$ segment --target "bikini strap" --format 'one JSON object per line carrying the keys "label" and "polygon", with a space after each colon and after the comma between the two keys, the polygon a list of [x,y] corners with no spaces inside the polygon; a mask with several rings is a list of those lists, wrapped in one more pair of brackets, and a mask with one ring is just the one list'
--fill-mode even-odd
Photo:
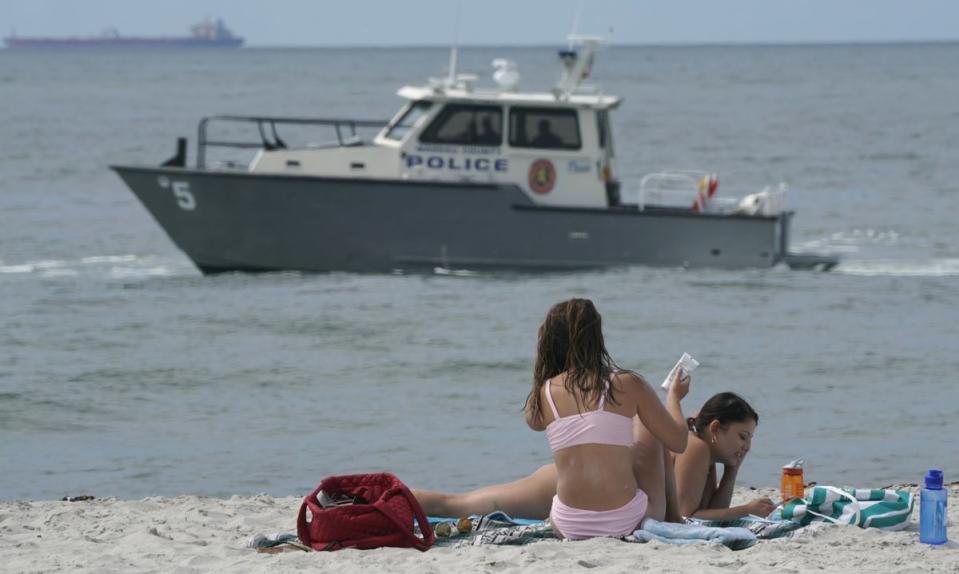
{"label": "bikini strap", "polygon": [[606,395],[609,391],[610,387],[610,381],[608,380],[605,385],[605,391],[601,395],[598,403],[597,410],[604,410]]}
{"label": "bikini strap", "polygon": [[546,390],[547,400],[549,404],[554,415],[555,420],[560,418],[551,393],[551,379],[546,381]]}

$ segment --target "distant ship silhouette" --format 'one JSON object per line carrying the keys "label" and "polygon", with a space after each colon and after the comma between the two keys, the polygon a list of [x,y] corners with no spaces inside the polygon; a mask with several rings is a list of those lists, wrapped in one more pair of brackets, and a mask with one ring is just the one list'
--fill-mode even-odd
{"label": "distant ship silhouette", "polygon": [[59,48],[88,48],[141,47],[174,48],[237,48],[243,45],[244,39],[233,34],[224,24],[222,19],[213,20],[207,19],[192,26],[190,35],[181,37],[149,37],[123,36],[115,29],[111,29],[98,36],[53,38],[55,37],[31,37],[12,35],[4,38],[5,46],[10,49]]}

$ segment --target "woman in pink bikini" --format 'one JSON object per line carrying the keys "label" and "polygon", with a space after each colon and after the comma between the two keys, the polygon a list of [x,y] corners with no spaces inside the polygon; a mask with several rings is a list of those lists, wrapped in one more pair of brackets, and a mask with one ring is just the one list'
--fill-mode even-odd
{"label": "woman in pink bikini", "polygon": [[647,514],[648,496],[637,484],[630,448],[633,444],[633,417],[637,415],[644,426],[670,451],[680,453],[687,447],[687,425],[679,402],[688,392],[690,377],[683,375],[670,386],[665,407],[649,384],[637,375],[616,369],[604,345],[600,316],[590,300],[574,299],[554,305],[540,328],[533,386],[525,406],[526,423],[534,430],[545,431],[556,464],[557,482],[550,513],[552,525],[558,536],[573,539],[607,536],[621,537],[634,531]]}

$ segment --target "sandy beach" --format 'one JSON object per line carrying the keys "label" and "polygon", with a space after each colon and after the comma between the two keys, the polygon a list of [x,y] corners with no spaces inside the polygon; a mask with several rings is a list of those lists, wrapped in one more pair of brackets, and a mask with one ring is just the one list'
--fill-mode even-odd
{"label": "sandy beach", "polygon": [[[760,542],[754,547],[735,552],[720,546],[677,546],[653,542],[642,544],[600,538],[582,542],[540,541],[522,546],[489,546],[462,548],[434,548],[424,554],[410,549],[345,550],[332,553],[291,552],[273,555],[258,553],[246,547],[247,539],[255,533],[293,532],[300,496],[276,498],[268,495],[222,499],[192,496],[135,500],[98,499],[78,502],[26,501],[0,503],[0,568],[5,572],[271,572],[336,570],[340,574],[383,571],[422,572],[544,572],[567,571],[614,572],[639,571],[686,572],[811,572],[815,571],[912,572],[959,572],[959,543],[954,541],[959,515],[959,485],[951,484],[949,513],[952,541],[936,548],[918,542],[918,501],[911,525],[904,531],[890,532],[852,527],[821,525],[796,538]],[[775,497],[775,490],[739,488],[733,504],[763,494]]]}

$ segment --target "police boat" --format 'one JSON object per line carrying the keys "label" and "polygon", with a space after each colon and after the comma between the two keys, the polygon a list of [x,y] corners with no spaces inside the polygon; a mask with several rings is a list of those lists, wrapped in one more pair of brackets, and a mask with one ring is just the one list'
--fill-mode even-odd
{"label": "police boat", "polygon": [[[675,171],[649,174],[625,194],[616,174],[610,115],[622,100],[582,84],[592,65],[599,39],[580,37],[573,49],[561,51],[562,76],[553,90],[542,93],[517,92],[519,76],[514,62],[494,60],[496,89],[477,89],[475,76],[455,73],[455,48],[448,77],[397,91],[407,102],[390,121],[213,115],[199,121],[196,165],[187,166],[186,140],[180,137],[176,155],[159,167],[111,165],[169,236],[203,273],[287,270],[316,271],[389,271],[408,269],[569,269],[635,265],[741,268],[769,267],[782,263],[798,268],[832,269],[837,257],[789,253],[791,212],[783,207],[784,188],[768,188],[738,199],[717,193],[718,177],[705,172]],[[331,133],[330,144],[288,145],[278,130],[323,129]],[[246,149],[250,161],[211,161],[208,154],[225,149]],[[241,126],[260,136],[255,142],[235,136]]]}

